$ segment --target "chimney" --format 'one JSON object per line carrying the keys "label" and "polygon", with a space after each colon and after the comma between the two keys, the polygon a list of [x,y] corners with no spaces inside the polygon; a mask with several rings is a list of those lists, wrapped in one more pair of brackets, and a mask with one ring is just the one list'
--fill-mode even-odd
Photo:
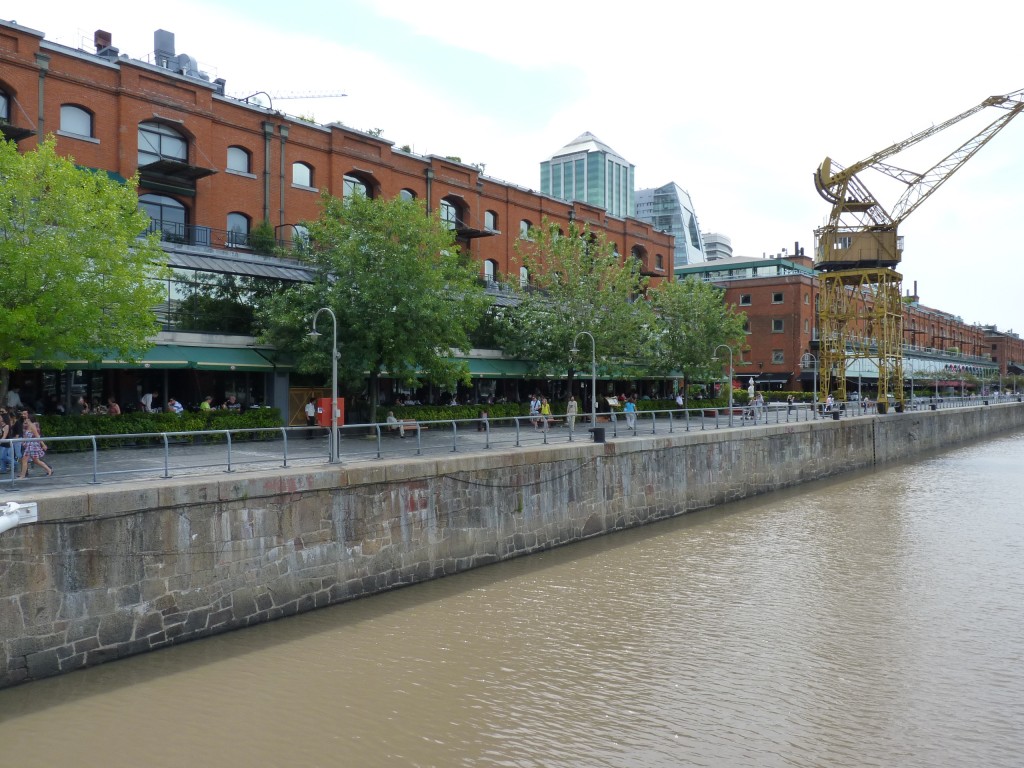
{"label": "chimney", "polygon": [[170,69],[175,67],[177,63],[176,59],[174,33],[164,30],[156,30],[154,34],[154,45],[155,63],[157,66]]}
{"label": "chimney", "polygon": [[96,30],[94,33],[94,43],[98,56],[111,60],[116,60],[119,55],[119,50],[112,46],[112,34],[103,30]]}

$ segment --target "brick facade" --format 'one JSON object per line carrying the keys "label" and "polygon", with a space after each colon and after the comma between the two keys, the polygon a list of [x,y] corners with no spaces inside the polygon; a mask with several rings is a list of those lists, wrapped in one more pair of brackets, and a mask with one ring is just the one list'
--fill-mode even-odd
{"label": "brick facade", "polygon": [[[227,230],[228,214],[243,214],[253,227],[267,219],[282,239],[289,239],[296,223],[317,218],[321,191],[343,197],[345,175],[358,179],[372,196],[393,197],[405,189],[436,211],[445,199],[457,211],[459,242],[482,267],[489,260],[495,277],[520,276],[514,248],[523,220],[537,226],[546,218],[564,229],[572,218],[607,236],[624,256],[638,254],[652,280],[670,279],[674,238],[638,220],[616,218],[584,203],[568,203],[483,176],[478,168],[436,156],[420,156],[399,150],[389,141],[336,124],[319,125],[222,95],[223,85],[125,57],[108,57],[48,43],[39,32],[0,21],[0,86],[10,105],[6,135],[32,131],[18,142],[23,151],[32,149],[43,134],[56,133],[58,151],[83,166],[114,172],[127,179],[139,170],[138,124],[152,121],[180,133],[188,142],[187,168],[171,169],[170,178],[143,171],[139,192],[167,195],[186,206],[189,226]],[[61,107],[78,106],[92,117],[91,137],[61,131]],[[226,170],[228,147],[242,147],[252,160],[247,173]],[[312,171],[309,185],[293,184],[293,164],[305,163]]]}

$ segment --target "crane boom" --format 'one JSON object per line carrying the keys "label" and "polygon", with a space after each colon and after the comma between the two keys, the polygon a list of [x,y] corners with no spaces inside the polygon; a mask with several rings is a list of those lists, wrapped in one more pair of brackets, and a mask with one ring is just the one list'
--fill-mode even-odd
{"label": "crane boom", "polygon": [[[867,168],[877,170],[911,186],[894,211],[899,211],[901,215],[893,215],[894,223],[899,223],[954,172],[961,166],[1024,108],[1024,89],[1007,94],[989,97],[979,104],[954,117],[893,144],[846,168],[839,166],[826,157],[815,174],[815,184],[820,196],[834,205],[841,203],[840,191],[848,180]],[[951,127],[990,106],[1002,108],[1008,111],[926,172],[919,174],[886,164],[883,161]],[[833,165],[838,170],[832,174]]]}

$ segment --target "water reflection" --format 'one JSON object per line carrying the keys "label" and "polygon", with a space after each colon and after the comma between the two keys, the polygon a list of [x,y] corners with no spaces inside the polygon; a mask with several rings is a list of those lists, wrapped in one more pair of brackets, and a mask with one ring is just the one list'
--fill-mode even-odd
{"label": "water reflection", "polygon": [[315,613],[0,692],[0,742],[10,765],[179,765],[185,762],[264,765],[441,766],[912,766],[1018,766],[1024,746],[1024,642],[1020,638],[1024,584],[1024,531],[1019,512],[1024,436],[1018,434],[901,466],[796,489]]}

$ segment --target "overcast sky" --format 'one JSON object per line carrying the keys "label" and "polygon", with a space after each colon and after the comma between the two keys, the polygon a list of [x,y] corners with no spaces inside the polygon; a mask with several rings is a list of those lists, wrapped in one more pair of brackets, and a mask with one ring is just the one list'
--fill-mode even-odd
{"label": "overcast sky", "polygon": [[[935,2],[698,2],[649,0],[643,3],[520,0],[517,4],[454,0],[442,3],[290,0],[180,0],[172,4],[52,2],[7,9],[18,23],[41,31],[52,41],[91,50],[94,29],[108,30],[121,53],[144,59],[153,51],[153,31],[162,28],[175,33],[177,53],[189,53],[212,78],[225,77],[230,96],[267,91],[280,111],[364,129],[381,128],[384,137],[419,153],[460,156],[464,162],[484,164],[487,175],[533,189],[539,188],[539,162],[588,130],[636,166],[637,189],[675,181],[691,194],[702,231],[727,234],[738,256],[775,255],[799,242],[811,255],[814,229],[824,223],[830,207],[815,193],[811,174],[826,155],[845,166],[978,104],[989,96],[1024,89],[1024,69],[1012,33],[1024,20],[1024,5],[983,0],[955,8]],[[904,292],[916,283],[922,303],[960,316],[966,321],[1024,333],[1024,248],[1013,230],[1024,202],[1024,117],[1013,121],[902,224]],[[1001,112],[989,107],[961,132],[944,131],[921,146],[920,160],[892,158],[899,166],[924,171]],[[865,173],[862,179],[888,209],[900,194]],[[346,98],[285,99],[290,93],[348,93]]]}

